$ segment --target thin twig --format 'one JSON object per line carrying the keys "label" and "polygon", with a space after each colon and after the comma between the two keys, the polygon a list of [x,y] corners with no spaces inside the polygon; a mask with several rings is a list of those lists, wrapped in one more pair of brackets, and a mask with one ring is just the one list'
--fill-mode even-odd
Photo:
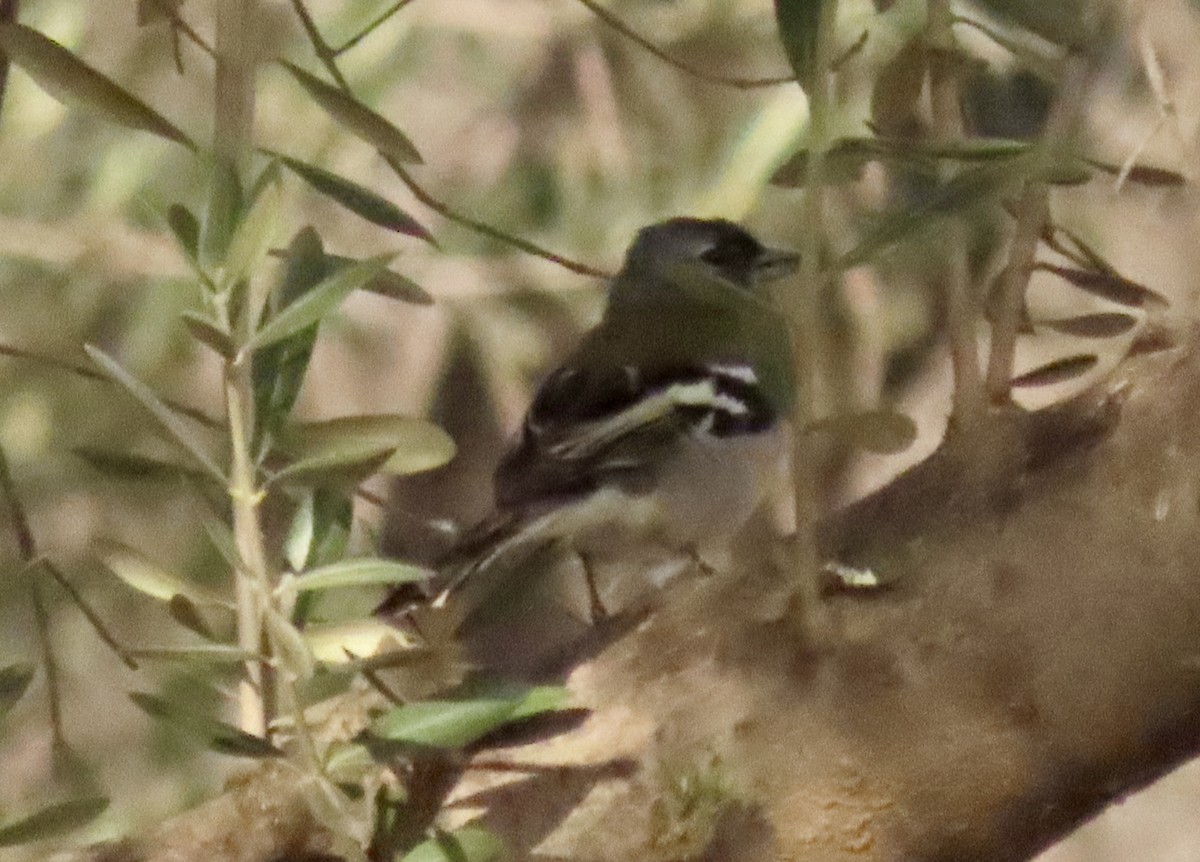
{"label": "thin twig", "polygon": [[8,506],[20,555],[27,564],[32,562],[37,556],[36,544],[27,515],[16,492],[6,454],[0,447],[0,489]]}
{"label": "thin twig", "polygon": [[[819,364],[826,355],[820,319],[821,302],[830,273],[822,264],[824,247],[826,157],[830,141],[830,120],[834,108],[833,71],[838,0],[821,0],[811,90],[809,94],[808,172],[802,216],[801,266],[798,291],[784,301],[794,342],[795,400],[792,418],[793,428],[808,428],[815,420],[821,369]],[[819,634],[823,628],[819,597],[820,560],[816,530],[819,517],[819,496],[814,445],[809,435],[794,433],[792,443],[792,471],[795,523],[792,553],[796,580],[794,598],[801,604],[801,619],[811,634]]]}
{"label": "thin twig", "polygon": [[480,234],[502,242],[519,250],[557,265],[579,275],[606,279],[613,278],[613,273],[560,255],[534,243],[507,233],[495,227],[462,214],[434,197],[416,182],[409,172],[394,158],[385,155],[385,161],[418,201],[447,219]]}
{"label": "thin twig", "polygon": [[173,5],[161,0],[152,0],[155,7],[167,17],[174,32],[181,33],[206,54],[211,58],[215,59],[216,53],[212,45],[195,31],[182,16],[177,5]]}
{"label": "thin twig", "polygon": [[132,670],[138,670],[139,666],[131,654],[107,628],[100,616],[83,597],[77,588],[68,580],[63,572],[47,558],[42,557],[34,561],[34,565],[40,566],[66,591],[92,627],[102,642],[109,647],[126,666]]}
{"label": "thin twig", "polygon": [[[52,368],[68,372],[85,379],[99,381],[111,385],[115,385],[113,381],[95,369],[9,345],[0,344],[0,356],[4,356],[31,361]],[[196,421],[205,426],[218,429],[223,427],[223,422],[199,410],[170,399],[162,398],[163,403],[171,410]]]}
{"label": "thin twig", "polygon": [[336,63],[337,54],[324,38],[304,3],[303,0],[291,0],[292,6],[298,17],[315,53],[339,87],[349,94],[350,88],[348,82],[342,74]]}
{"label": "thin twig", "polygon": [[398,0],[393,5],[378,16],[354,36],[349,38],[334,50],[334,56],[337,57],[356,46],[402,9],[414,0]]}
{"label": "thin twig", "polygon": [[989,403],[996,406],[1005,406],[1010,400],[1010,381],[1012,377],[1017,339],[1025,313],[1025,299],[1039,241],[1049,217],[1048,190],[1045,182],[1035,179],[1027,182],[1015,212],[1016,224],[1007,262],[998,286],[998,301],[992,324],[992,333],[985,385]]}
{"label": "thin twig", "polygon": [[63,724],[58,667],[49,634],[49,621],[47,611],[37,583],[31,580],[30,584],[31,596],[39,643],[42,651],[42,666],[45,674],[53,744],[54,750],[59,751],[67,747]]}
{"label": "thin twig", "polygon": [[[266,491],[259,486],[254,453],[255,426],[252,363],[228,359],[224,366],[224,387],[230,451],[230,479],[228,492],[231,505],[234,541],[242,566],[235,572],[238,644],[247,653],[264,658],[245,662],[245,677],[239,685],[239,722],[243,731],[268,737],[277,711],[277,688],[266,621],[274,577],[266,551],[260,508]],[[251,26],[256,14],[256,0],[219,0],[216,17],[218,58],[215,91],[214,151],[217,162],[214,182],[222,172],[238,176],[251,154],[258,58]],[[220,322],[233,334],[238,347],[248,343],[254,323],[248,314],[230,315],[230,302],[219,303]]]}
{"label": "thin twig", "polygon": [[[419,202],[448,220],[488,237],[502,242],[529,254],[541,258],[580,275],[601,278],[611,278],[613,274],[552,252],[542,247],[460,213],[427,192],[395,158],[381,154],[388,165]],[[302,0],[292,0],[292,5],[310,41],[312,48],[338,86],[348,95],[353,96],[353,92],[336,63],[336,54],[324,39],[304,4]]]}
{"label": "thin twig", "polygon": [[744,90],[774,86],[795,82],[795,75],[752,78],[716,74],[694,66],[671,55],[639,34],[615,15],[591,0],[577,0],[605,24],[657,58],[687,75],[703,81]]}
{"label": "thin twig", "polygon": [[1007,262],[998,288],[1000,292],[995,318],[992,322],[992,335],[987,367],[986,391],[989,402],[998,407],[1010,402],[1016,343],[1024,315],[1025,300],[1039,242],[1045,234],[1050,221],[1048,197],[1049,187],[1041,176],[1047,163],[1053,160],[1078,116],[1089,70],[1082,57],[1073,57],[1068,60],[1064,79],[1035,148],[1034,175],[1027,181],[1015,213],[1016,224]]}
{"label": "thin twig", "polygon": [[[942,246],[944,264],[942,288],[954,381],[951,424],[956,431],[966,432],[979,427],[984,420],[986,403],[979,364],[966,233],[962,221],[953,220],[944,227],[947,235]],[[930,61],[930,97],[936,143],[944,146],[960,143],[964,135],[961,103],[960,60],[952,27],[954,22],[949,0],[929,0],[928,27],[932,50]]]}

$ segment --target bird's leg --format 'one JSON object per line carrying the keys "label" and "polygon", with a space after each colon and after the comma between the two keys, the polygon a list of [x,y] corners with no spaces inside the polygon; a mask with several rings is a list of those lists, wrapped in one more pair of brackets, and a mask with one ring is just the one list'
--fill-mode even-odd
{"label": "bird's leg", "polygon": [[588,591],[589,605],[589,612],[593,626],[605,620],[609,615],[600,597],[590,556],[585,552],[575,549],[575,553],[580,562],[583,571],[585,583]]}

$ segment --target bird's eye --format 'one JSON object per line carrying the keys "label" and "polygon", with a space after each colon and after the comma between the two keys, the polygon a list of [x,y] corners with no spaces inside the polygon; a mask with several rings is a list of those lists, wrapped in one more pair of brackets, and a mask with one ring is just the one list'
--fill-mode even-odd
{"label": "bird's eye", "polygon": [[719,269],[743,266],[754,258],[754,250],[744,247],[740,244],[728,242],[720,242],[700,254],[700,259]]}

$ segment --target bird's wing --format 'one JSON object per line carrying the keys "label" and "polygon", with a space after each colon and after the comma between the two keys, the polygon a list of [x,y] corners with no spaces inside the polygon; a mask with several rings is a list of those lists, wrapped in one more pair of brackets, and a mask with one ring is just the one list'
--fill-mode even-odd
{"label": "bird's wing", "polygon": [[718,436],[760,430],[774,418],[749,364],[725,361],[719,364],[672,364],[653,367],[635,364],[596,366],[570,362],[550,376],[539,390],[528,413],[517,445],[506,455],[496,474],[496,499],[502,508],[522,507],[540,501],[583,494],[609,482],[645,477],[686,433],[705,432]]}

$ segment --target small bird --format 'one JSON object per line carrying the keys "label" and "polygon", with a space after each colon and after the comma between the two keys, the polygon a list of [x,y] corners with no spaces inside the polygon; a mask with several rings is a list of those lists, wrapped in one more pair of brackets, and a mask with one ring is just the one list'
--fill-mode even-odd
{"label": "small bird", "polygon": [[[623,545],[650,542],[700,561],[700,549],[733,537],[765,499],[779,474],[793,394],[790,338],[784,320],[773,305],[767,284],[796,271],[796,254],[766,247],[735,223],[718,219],[675,218],[641,229],[630,248],[621,271],[609,285],[604,315],[567,361],[548,376],[537,391],[517,438],[494,474],[496,513],[462,537],[437,575],[421,587],[425,600],[439,607],[465,585],[488,582],[487,595],[544,548],[555,547],[573,553],[584,565],[593,620],[606,614],[590,569],[592,559],[619,556]],[[393,591],[378,608],[386,616],[411,606],[415,594],[408,584]]]}

